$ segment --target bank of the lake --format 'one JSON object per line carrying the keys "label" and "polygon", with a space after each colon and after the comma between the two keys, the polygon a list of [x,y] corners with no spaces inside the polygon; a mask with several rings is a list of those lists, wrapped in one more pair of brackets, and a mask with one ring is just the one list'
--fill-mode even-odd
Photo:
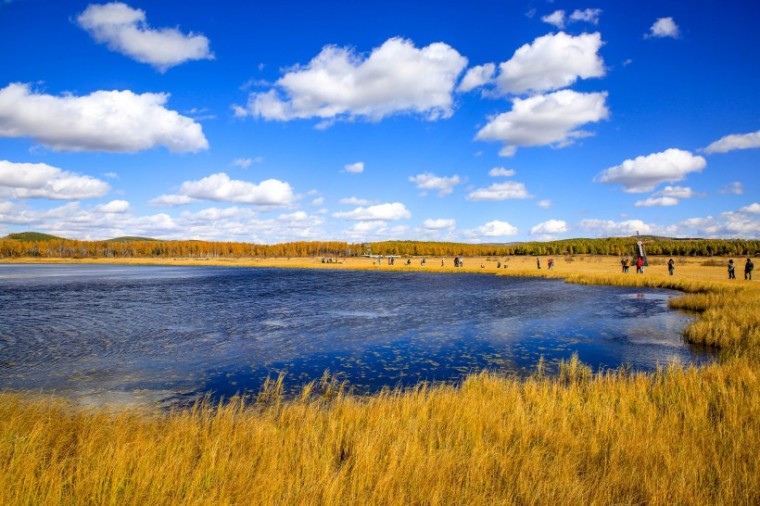
{"label": "bank of the lake", "polygon": [[[558,260],[554,272],[536,271],[534,259],[509,259],[508,269],[498,269],[483,258],[484,271],[523,275],[561,276],[571,282],[675,288],[689,293],[671,304],[700,312],[698,320],[685,331],[686,338],[721,348],[721,362],[701,367],[667,367],[653,373],[612,372],[599,375],[575,361],[564,364],[556,377],[537,375],[521,381],[483,373],[467,379],[459,388],[443,385],[362,397],[345,395],[330,381],[307,388],[299,400],[285,402],[276,395],[276,384],[254,404],[232,403],[222,407],[203,405],[167,414],[81,409],[57,400],[0,394],[0,500],[4,503],[169,503],[427,504],[622,503],[757,504],[760,497],[760,377],[760,292],[752,281],[724,281],[725,267],[698,260],[680,261],[672,278],[652,267],[643,275],[620,274],[614,258]],[[367,263],[361,265],[327,264],[328,268],[388,268]],[[481,270],[479,260],[465,259],[465,269]],[[300,261],[320,267],[326,264],[309,259]]]}

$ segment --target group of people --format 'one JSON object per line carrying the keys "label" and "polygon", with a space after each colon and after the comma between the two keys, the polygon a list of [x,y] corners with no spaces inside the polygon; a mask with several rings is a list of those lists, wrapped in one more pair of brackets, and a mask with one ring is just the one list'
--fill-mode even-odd
{"label": "group of people", "polygon": [[[751,259],[752,258],[747,258],[744,269],[744,280],[752,280],[752,273],[754,269],[754,264]],[[735,267],[733,259],[730,259],[728,265],[728,273],[729,279],[736,279],[735,272]]]}
{"label": "group of people", "polygon": [[[633,264],[635,265],[637,274],[643,274],[646,263],[643,256],[638,256],[636,260]],[[622,272],[627,274],[631,265],[631,262],[629,258],[626,257],[621,260]],[[673,275],[674,263],[672,257],[668,263],[670,274]]]}

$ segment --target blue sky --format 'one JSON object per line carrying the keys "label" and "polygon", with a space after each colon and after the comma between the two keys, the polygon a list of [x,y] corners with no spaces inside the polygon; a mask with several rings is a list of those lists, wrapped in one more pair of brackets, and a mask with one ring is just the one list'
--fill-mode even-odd
{"label": "blue sky", "polygon": [[760,238],[760,99],[760,33],[756,27],[760,6],[756,1],[606,1],[335,2],[133,1],[122,3],[27,0],[0,0],[0,235],[30,229],[78,239],[102,239],[124,235],[269,243],[297,240],[341,240],[356,242],[395,239],[476,242],[504,242],[630,235],[636,232],[682,237]]}

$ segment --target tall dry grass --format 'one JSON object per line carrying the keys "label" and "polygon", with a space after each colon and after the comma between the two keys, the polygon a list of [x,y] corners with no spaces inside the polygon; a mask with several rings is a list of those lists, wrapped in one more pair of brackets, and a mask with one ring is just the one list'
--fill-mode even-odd
{"label": "tall dry grass", "polygon": [[372,397],[349,396],[333,381],[307,386],[299,399],[284,400],[275,381],[255,400],[236,399],[220,406],[201,401],[191,409],[148,413],[135,410],[84,409],[56,399],[0,394],[0,504],[653,504],[760,504],[760,390],[758,342],[760,292],[750,283],[726,283],[716,279],[674,278],[652,274],[640,276],[599,273],[595,263],[589,270],[560,273],[574,282],[679,288],[693,293],[671,302],[676,307],[700,312],[700,317],[686,332],[688,339],[721,347],[726,352],[720,362],[699,368],[673,365],[651,374],[626,372],[594,373],[574,357],[549,378],[540,371],[525,381],[487,373],[471,376],[460,387],[423,385],[408,391],[387,391]]}

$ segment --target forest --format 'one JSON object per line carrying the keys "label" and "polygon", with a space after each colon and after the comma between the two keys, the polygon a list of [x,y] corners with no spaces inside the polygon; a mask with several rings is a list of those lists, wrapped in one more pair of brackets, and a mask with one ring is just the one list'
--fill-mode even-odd
{"label": "forest", "polygon": [[593,254],[598,255],[633,256],[637,240],[644,241],[647,255],[689,256],[756,256],[760,251],[760,240],[726,239],[678,239],[649,236],[645,237],[581,238],[553,241],[504,244],[473,244],[446,242],[390,241],[366,243],[351,243],[335,241],[312,241],[290,242],[270,245],[239,242],[215,242],[191,240],[168,241],[137,237],[128,237],[102,241],[80,241],[29,232],[13,234],[0,239],[0,258],[21,258],[26,257],[49,258],[232,258],[259,257],[352,257],[366,255],[428,256],[433,257],[474,256],[571,255]]}

